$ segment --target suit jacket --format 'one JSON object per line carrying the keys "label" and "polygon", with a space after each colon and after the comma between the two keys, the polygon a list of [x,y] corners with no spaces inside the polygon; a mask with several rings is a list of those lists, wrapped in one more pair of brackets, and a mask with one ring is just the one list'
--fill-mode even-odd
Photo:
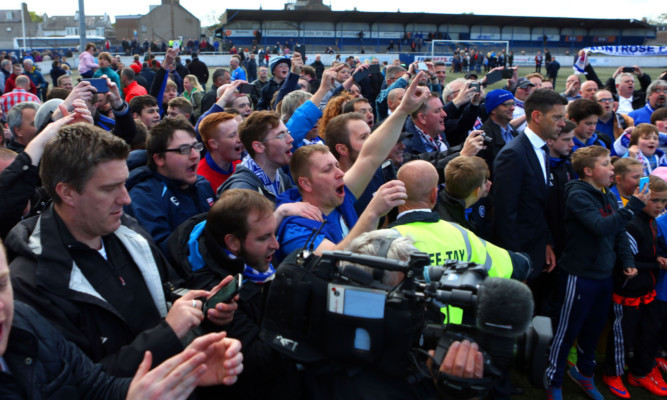
{"label": "suit jacket", "polygon": [[548,194],[545,178],[539,161],[531,143],[525,133],[521,133],[501,150],[494,162],[494,179],[493,190],[495,209],[494,231],[498,245],[506,249],[528,253],[533,263],[533,270],[528,279],[536,278],[540,273],[545,263],[545,250],[547,244],[551,244],[552,240],[546,215]]}

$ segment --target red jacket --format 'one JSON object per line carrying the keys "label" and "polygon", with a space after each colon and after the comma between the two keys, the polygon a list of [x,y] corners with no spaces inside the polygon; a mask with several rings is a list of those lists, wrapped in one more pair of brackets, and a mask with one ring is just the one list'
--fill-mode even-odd
{"label": "red jacket", "polygon": [[137,83],[138,82],[134,81],[127,86],[123,89],[123,90],[126,95],[125,97],[125,101],[129,104],[129,103],[133,97],[139,96],[148,94],[145,88]]}
{"label": "red jacket", "polygon": [[[8,93],[12,91],[16,88],[15,84],[15,80],[17,76],[13,72],[7,79],[5,83],[5,89],[4,93]],[[37,95],[37,88],[32,81],[31,79],[30,82],[30,88],[29,92],[30,92],[35,95]]]}

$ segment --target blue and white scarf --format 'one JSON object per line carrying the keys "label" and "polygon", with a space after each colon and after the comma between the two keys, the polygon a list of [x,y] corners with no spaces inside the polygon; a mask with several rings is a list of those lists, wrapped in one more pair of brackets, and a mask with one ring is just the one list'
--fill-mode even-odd
{"label": "blue and white scarf", "polygon": [[[253,282],[258,284],[262,284],[267,282],[271,280],[275,277],[275,270],[271,263],[269,267],[266,272],[260,272],[244,263],[244,270],[242,274],[245,278]],[[235,256],[225,248],[223,249],[231,260],[238,258]]]}
{"label": "blue and white scarf", "polygon": [[277,170],[274,181],[272,182],[263,170],[250,156],[251,155],[246,155],[243,159],[241,163],[242,165],[252,171],[262,182],[266,189],[272,193],[277,197],[280,192],[280,179],[279,170]]}

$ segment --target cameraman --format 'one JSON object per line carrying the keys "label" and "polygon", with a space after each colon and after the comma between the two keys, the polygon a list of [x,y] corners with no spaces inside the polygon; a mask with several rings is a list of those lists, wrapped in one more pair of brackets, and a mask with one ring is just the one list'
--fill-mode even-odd
{"label": "cameraman", "polygon": [[[383,229],[362,234],[353,240],[345,250],[359,254],[374,255],[404,261],[409,260],[410,254],[418,250],[414,245],[413,238],[402,236],[394,230]],[[453,341],[440,366],[439,371],[455,377],[470,379],[483,377],[484,365],[483,356],[476,343],[465,340],[461,341]],[[413,396],[396,398],[436,398],[431,382],[423,380],[408,384],[413,387]],[[405,277],[402,272],[394,271],[383,271],[381,282],[392,287],[398,285]],[[373,274],[375,269],[363,265],[355,264],[354,266]],[[379,389],[370,384],[368,389],[369,393]],[[390,386],[382,386],[387,389],[401,385],[395,382]],[[435,355],[434,351],[429,351],[430,356]],[[374,392],[376,398],[378,392]],[[395,398],[390,396],[385,398]]]}

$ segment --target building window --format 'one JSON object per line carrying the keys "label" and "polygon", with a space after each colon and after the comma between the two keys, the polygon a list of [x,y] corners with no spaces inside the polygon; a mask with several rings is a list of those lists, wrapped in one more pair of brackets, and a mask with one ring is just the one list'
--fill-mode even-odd
{"label": "building window", "polygon": [[105,28],[103,27],[97,27],[96,30],[96,36],[104,37],[105,33]]}
{"label": "building window", "polygon": [[9,21],[13,20],[14,16],[13,18],[13,11],[7,11],[6,16],[7,20]]}
{"label": "building window", "polygon": [[66,35],[77,35],[78,33],[78,28],[74,27],[66,27]]}

